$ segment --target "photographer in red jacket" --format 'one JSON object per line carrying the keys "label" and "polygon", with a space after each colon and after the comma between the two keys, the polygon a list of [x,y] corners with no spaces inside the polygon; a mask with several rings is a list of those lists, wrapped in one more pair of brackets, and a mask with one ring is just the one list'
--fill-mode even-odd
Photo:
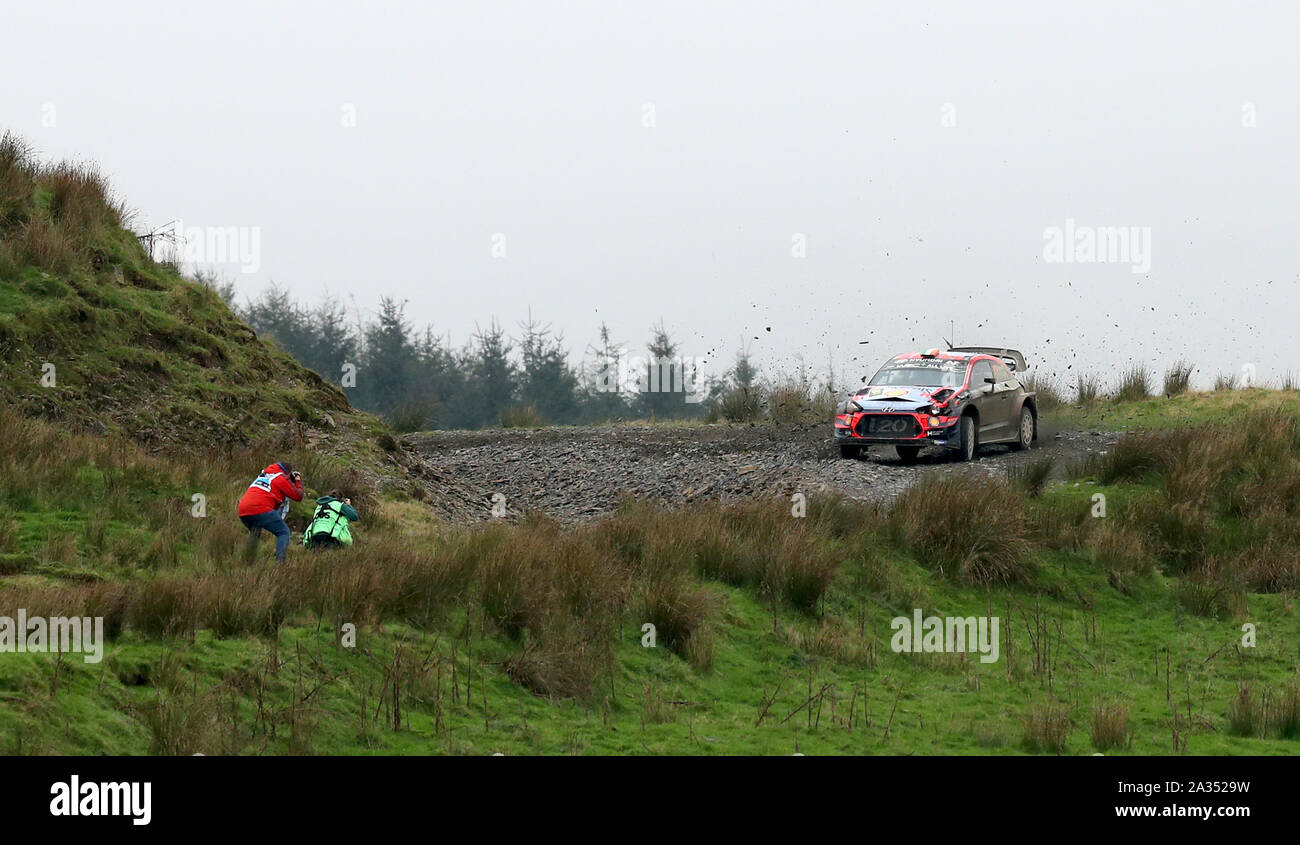
{"label": "photographer in red jacket", "polygon": [[285,561],[290,540],[290,530],[283,517],[288,508],[288,500],[302,501],[304,493],[304,486],[300,475],[286,462],[281,461],[267,466],[248,488],[239,501],[238,512],[240,519],[249,531],[245,555],[251,560],[262,530],[272,533],[276,539],[276,552],[275,559],[277,564]]}

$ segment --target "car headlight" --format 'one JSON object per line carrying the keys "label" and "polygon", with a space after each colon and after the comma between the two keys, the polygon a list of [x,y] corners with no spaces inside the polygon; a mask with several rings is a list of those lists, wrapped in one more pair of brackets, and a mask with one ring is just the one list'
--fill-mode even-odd
{"label": "car headlight", "polygon": [[849,400],[844,400],[838,404],[835,411],[836,415],[842,415],[850,413],[849,408]]}

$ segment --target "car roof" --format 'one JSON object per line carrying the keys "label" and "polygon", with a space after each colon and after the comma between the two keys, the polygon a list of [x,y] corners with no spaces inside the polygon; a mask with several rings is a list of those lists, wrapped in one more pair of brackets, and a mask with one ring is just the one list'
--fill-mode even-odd
{"label": "car roof", "polygon": [[998,360],[993,356],[983,353],[944,351],[936,354],[929,354],[921,352],[902,353],[893,357],[890,361],[921,360],[937,360],[970,361],[985,359]]}

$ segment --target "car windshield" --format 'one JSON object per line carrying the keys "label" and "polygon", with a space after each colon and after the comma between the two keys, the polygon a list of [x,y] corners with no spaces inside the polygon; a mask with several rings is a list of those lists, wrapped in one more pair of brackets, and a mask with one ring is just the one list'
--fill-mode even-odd
{"label": "car windshield", "polygon": [[887,364],[870,380],[869,385],[875,385],[956,388],[962,384],[965,366],[961,361],[936,361],[922,363],[913,361]]}

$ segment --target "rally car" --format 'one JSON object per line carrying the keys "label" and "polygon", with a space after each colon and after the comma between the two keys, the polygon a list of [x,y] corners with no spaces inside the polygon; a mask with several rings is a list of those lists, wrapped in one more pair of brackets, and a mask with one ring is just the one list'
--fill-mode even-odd
{"label": "rally car", "polygon": [[864,387],[837,407],[834,422],[834,437],[844,458],[857,458],[866,446],[893,445],[901,461],[912,462],[924,446],[937,446],[957,452],[961,460],[973,460],[981,444],[1008,443],[1014,449],[1028,449],[1038,436],[1038,414],[1034,392],[1026,390],[1019,377],[1026,369],[1025,357],[1016,350],[988,347],[959,347],[898,355],[883,365]]}

